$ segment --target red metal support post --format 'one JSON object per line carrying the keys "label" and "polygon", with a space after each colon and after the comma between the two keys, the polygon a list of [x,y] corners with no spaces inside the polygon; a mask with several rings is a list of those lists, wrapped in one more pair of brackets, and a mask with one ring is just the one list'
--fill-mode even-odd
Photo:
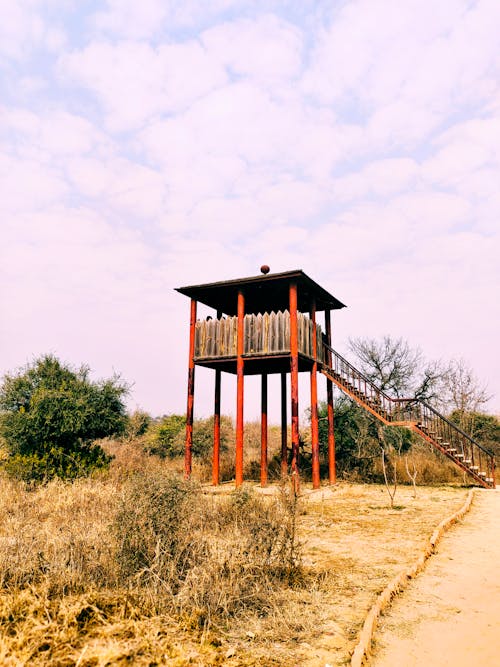
{"label": "red metal support post", "polygon": [[[328,457],[329,479],[329,484],[336,484],[336,479],[335,443],[334,428],[333,388],[333,382],[327,378],[327,413],[328,435]],[[331,314],[330,310],[325,310],[325,331],[327,344],[331,347]],[[327,350],[327,361],[330,368],[332,364],[332,354]]]}
{"label": "red metal support post", "polygon": [[291,372],[291,433],[292,455],[291,467],[292,483],[295,493],[299,492],[299,469],[298,465],[299,453],[299,416],[298,393],[298,329],[297,306],[297,284],[294,280],[289,287],[290,334]]}
{"label": "red metal support post", "polygon": [[[212,484],[215,486],[219,485],[220,481],[220,414],[221,378],[221,371],[216,368],[215,375],[214,410],[213,448],[212,477]],[[222,317],[222,312],[218,311],[216,316],[219,321]]]}
{"label": "red metal support post", "polygon": [[268,479],[268,379],[267,374],[263,374],[261,382],[261,456],[260,475],[261,487],[266,487]]}
{"label": "red metal support post", "polygon": [[187,401],[186,424],[185,456],[184,469],[184,475],[187,480],[190,477],[192,468],[192,453],[193,431],[194,399],[195,369],[194,357],[195,347],[195,332],[197,305],[197,301],[191,298],[190,319],[189,359],[188,382],[188,392]]}
{"label": "red metal support post", "polygon": [[244,361],[243,357],[244,347],[244,318],[245,300],[243,292],[239,289],[238,293],[237,310],[237,398],[236,425],[236,440],[235,473],[235,484],[238,488],[243,482],[243,454],[244,404]]}
{"label": "red metal support post", "polygon": [[318,489],[320,485],[319,439],[318,415],[317,392],[317,372],[318,368],[317,359],[317,340],[316,317],[316,303],[314,299],[311,305],[310,314],[312,322],[312,346],[313,364],[311,370],[311,433],[312,455],[312,479],[313,489]]}
{"label": "red metal support post", "polygon": [[286,478],[288,474],[288,462],[287,439],[287,397],[286,374],[284,371],[281,375],[281,472],[282,478]]}

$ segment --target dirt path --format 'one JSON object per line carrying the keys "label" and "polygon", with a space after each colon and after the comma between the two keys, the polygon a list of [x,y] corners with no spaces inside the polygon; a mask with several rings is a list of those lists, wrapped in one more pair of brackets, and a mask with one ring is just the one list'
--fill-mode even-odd
{"label": "dirt path", "polygon": [[394,603],[388,613],[380,619],[377,632],[373,667],[469,667],[473,665],[492,667],[500,663],[500,491],[477,490],[471,509],[462,522],[443,537],[434,556],[429,561],[424,571]]}

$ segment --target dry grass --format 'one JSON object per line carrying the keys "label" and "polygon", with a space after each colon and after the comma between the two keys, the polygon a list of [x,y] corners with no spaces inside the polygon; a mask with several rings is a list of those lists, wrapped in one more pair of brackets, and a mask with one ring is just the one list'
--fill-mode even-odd
{"label": "dry grass", "polygon": [[[258,496],[250,492],[213,494],[165,480],[165,475],[182,470],[182,462],[165,462],[143,455],[135,445],[107,443],[117,456],[108,475],[67,485],[58,481],[30,492],[19,483],[2,480],[0,494],[0,664],[5,665],[228,665],[232,666],[345,664],[366,612],[378,592],[400,568],[413,560],[415,551],[438,522],[461,504],[467,491],[456,487],[419,488],[416,500],[411,487],[398,488],[394,511],[388,508],[388,497],[383,487],[345,484],[310,494],[305,485],[297,513],[293,498]],[[301,542],[302,564],[293,531],[297,530]]]}

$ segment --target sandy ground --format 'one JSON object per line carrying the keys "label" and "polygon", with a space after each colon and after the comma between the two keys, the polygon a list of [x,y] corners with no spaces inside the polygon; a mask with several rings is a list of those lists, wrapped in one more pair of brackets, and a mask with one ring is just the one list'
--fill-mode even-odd
{"label": "sandy ground", "polygon": [[375,653],[372,663],[373,667],[469,667],[473,665],[492,667],[500,664],[500,490],[476,490],[472,508],[463,520],[441,539],[436,554],[429,561],[424,571],[394,603],[389,611],[380,619],[375,641]]}

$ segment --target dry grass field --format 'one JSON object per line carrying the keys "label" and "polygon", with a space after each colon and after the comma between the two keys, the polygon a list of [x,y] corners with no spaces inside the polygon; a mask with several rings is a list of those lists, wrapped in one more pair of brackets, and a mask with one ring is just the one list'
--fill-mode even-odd
{"label": "dry grass field", "polygon": [[467,490],[459,487],[418,487],[416,499],[410,486],[398,487],[393,510],[384,486],[342,483],[313,493],[305,483],[297,501],[283,488],[264,494],[251,484],[235,495],[229,483],[215,493],[208,487],[181,484],[170,476],[180,464],[164,463],[124,444],[108,474],[70,484],[55,482],[31,491],[21,484],[3,479],[0,489],[0,664],[8,666],[26,665],[69,666],[142,665],[317,666],[347,664],[366,613],[378,593],[401,568],[413,561],[417,550],[436,524],[463,504]]}

